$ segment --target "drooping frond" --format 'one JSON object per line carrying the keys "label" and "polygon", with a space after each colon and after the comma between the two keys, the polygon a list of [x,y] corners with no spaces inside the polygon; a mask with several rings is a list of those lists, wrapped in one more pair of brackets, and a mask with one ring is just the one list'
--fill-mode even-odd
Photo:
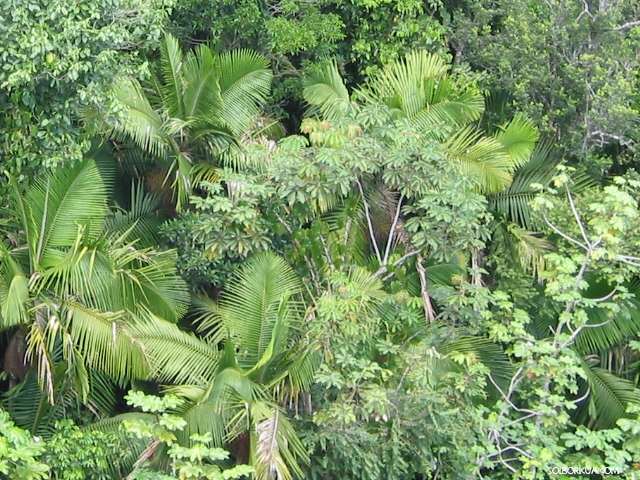
{"label": "drooping frond", "polygon": [[252,407],[251,412],[255,422],[256,430],[252,435],[252,452],[257,480],[290,480],[303,475],[298,462],[307,462],[306,450],[298,438],[287,418],[278,408],[257,401]]}
{"label": "drooping frond", "polygon": [[116,304],[113,288],[114,277],[112,259],[104,249],[99,247],[83,247],[79,241],[70,249],[65,251],[49,249],[43,257],[41,263],[42,268],[37,276],[32,278],[31,287],[34,293],[54,294],[59,298],[73,297],[79,300],[84,304],[100,310],[111,310]]}
{"label": "drooping frond", "polygon": [[11,198],[16,209],[19,219],[24,232],[30,258],[30,266],[33,268],[37,254],[36,253],[38,241],[37,229],[38,225],[25,195],[19,186],[15,178],[11,176],[9,178],[9,184],[11,188]]}
{"label": "drooping frond", "polygon": [[640,392],[632,381],[619,377],[612,373],[602,368],[591,366],[586,361],[582,361],[583,370],[586,376],[586,382],[590,391],[588,411],[589,415],[599,428],[607,428],[613,426],[617,420],[625,415],[628,403],[640,404]]}
{"label": "drooping frond", "polygon": [[494,249],[499,249],[507,253],[507,257],[512,258],[518,262],[523,270],[535,276],[539,276],[545,269],[545,255],[553,249],[553,244],[537,232],[528,231],[513,223],[499,222],[494,231]]}
{"label": "drooping frond", "polygon": [[127,254],[128,244],[111,253],[115,257],[121,259],[117,271],[121,296],[123,300],[122,307],[137,312],[143,308],[168,321],[176,322],[186,313],[190,298],[186,282],[178,275],[175,265],[175,251],[141,251],[127,263]]}
{"label": "drooping frond", "polygon": [[181,330],[174,324],[159,319],[150,314],[147,321],[138,324],[131,328],[134,338],[143,345],[144,353],[150,363],[152,371],[150,376],[164,382],[183,384],[207,385],[214,378],[219,362],[219,355],[217,347]]}
{"label": "drooping frond", "polygon": [[71,391],[65,392],[68,388],[63,379],[63,366],[59,364],[56,368],[55,395],[56,402],[50,402],[47,393],[42,390],[34,372],[29,373],[25,379],[15,387],[4,394],[1,405],[10,412],[12,418],[18,426],[27,429],[34,435],[48,436],[53,430],[56,421],[62,419],[66,413],[66,409],[73,406],[75,399]]}
{"label": "drooping frond", "polygon": [[74,346],[81,358],[77,361],[83,361],[87,366],[103,372],[122,386],[131,380],[145,378],[148,371],[148,365],[143,352],[142,345],[129,331],[125,316],[121,313],[109,313],[96,311],[75,303],[68,303],[66,307],[67,313],[67,328]]}
{"label": "drooping frond", "polygon": [[441,352],[445,354],[449,354],[453,352],[468,353],[474,354],[490,371],[491,376],[498,385],[504,386],[508,384],[514,372],[513,367],[508,357],[499,345],[485,338],[479,337],[463,336],[447,342],[440,348]]}
{"label": "drooping frond", "polygon": [[[514,172],[512,183],[504,190],[489,196],[489,204],[491,209],[497,212],[512,222],[527,230],[536,230],[539,226],[532,214],[530,203],[536,193],[532,185],[537,184],[546,186],[556,173],[560,159],[555,156],[551,144],[545,140],[537,144],[528,161]],[[594,184],[593,179],[583,171],[572,172],[572,179],[574,190],[579,191]]]}
{"label": "drooping frond", "polygon": [[267,60],[261,55],[251,50],[242,49],[225,53],[219,56],[220,80],[220,87],[222,99],[222,104],[219,115],[222,120],[236,135],[244,133],[251,125],[267,100],[270,90],[272,76]]}
{"label": "drooping frond", "polygon": [[228,333],[225,329],[219,306],[215,301],[208,297],[203,295],[198,295],[193,298],[192,303],[192,308],[194,315],[193,321],[197,328],[197,332],[213,344],[217,343],[228,337]]}
{"label": "drooping frond", "polygon": [[334,62],[326,62],[321,67],[314,69],[310,75],[305,79],[303,94],[305,101],[309,104],[311,113],[319,112],[322,117],[327,120],[334,120],[343,117],[350,107],[350,100],[349,93],[338,70],[338,65]]}
{"label": "drooping frond", "polygon": [[29,301],[29,289],[28,280],[23,270],[19,264],[12,256],[10,252],[0,242],[0,330],[28,322],[27,302]]}
{"label": "drooping frond", "polygon": [[619,302],[619,311],[613,314],[602,308],[593,308],[588,310],[588,324],[596,326],[584,328],[577,336],[575,345],[578,351],[584,354],[604,352],[640,334],[640,304],[637,298]]}

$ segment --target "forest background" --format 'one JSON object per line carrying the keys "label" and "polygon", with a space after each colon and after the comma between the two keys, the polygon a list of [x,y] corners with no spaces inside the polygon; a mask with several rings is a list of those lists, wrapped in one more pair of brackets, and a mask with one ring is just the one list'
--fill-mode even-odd
{"label": "forest background", "polygon": [[640,453],[640,212],[638,208],[640,138],[640,4],[628,0],[6,0],[0,3],[0,346],[0,476],[12,479],[381,479],[562,478],[563,469],[582,479],[613,472],[618,478],[637,478]]}

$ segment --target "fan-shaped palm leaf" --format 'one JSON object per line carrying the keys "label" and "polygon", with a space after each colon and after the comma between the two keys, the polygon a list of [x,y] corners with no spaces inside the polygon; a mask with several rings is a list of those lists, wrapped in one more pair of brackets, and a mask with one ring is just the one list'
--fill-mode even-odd
{"label": "fan-shaped palm leaf", "polygon": [[303,95],[305,100],[310,105],[310,113],[318,112],[325,120],[335,120],[344,116],[350,107],[350,100],[349,93],[342,79],[335,62],[326,62],[318,68],[313,70],[311,74],[306,77],[304,85]]}
{"label": "fan-shaped palm leaf", "polygon": [[87,239],[95,239],[102,230],[104,220],[107,213],[107,197],[112,181],[112,170],[106,166],[99,167],[94,160],[89,159],[67,169],[58,170],[55,174],[49,174],[37,180],[26,196],[35,224],[34,229],[37,233],[37,248],[36,257],[37,261],[49,247],[71,247],[77,239],[78,229],[82,227]]}
{"label": "fan-shaped palm leaf", "polygon": [[265,352],[271,341],[275,325],[283,311],[283,305],[286,304],[286,325],[296,328],[302,306],[294,297],[301,292],[302,286],[300,280],[288,264],[281,258],[269,252],[255,257],[237,273],[230,282],[220,301],[221,316],[225,326],[239,343],[243,365],[254,366]]}

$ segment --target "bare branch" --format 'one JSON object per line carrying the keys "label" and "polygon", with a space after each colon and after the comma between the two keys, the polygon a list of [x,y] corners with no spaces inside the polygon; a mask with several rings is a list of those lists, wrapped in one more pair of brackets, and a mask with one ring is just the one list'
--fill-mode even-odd
{"label": "bare branch", "polygon": [[423,302],[423,306],[425,314],[425,317],[429,323],[433,322],[435,315],[428,291],[428,282],[427,277],[426,270],[422,262],[422,257],[423,256],[419,255],[416,262],[416,269],[418,273],[420,281],[421,289],[421,294]]}
{"label": "bare branch", "polygon": [[368,203],[365,197],[363,189],[359,179],[356,178],[356,183],[358,187],[364,206],[368,227],[370,238],[376,254],[376,256],[380,264],[382,264],[382,258],[376,241],[374,232]]}
{"label": "bare branch", "polygon": [[588,246],[576,240],[563,232],[550,222],[545,214],[543,214],[543,218],[546,224],[556,233],[566,240],[583,249],[588,251]]}
{"label": "bare branch", "polygon": [[569,189],[568,186],[565,186],[566,190],[567,197],[569,201],[570,206],[575,219],[580,229],[581,233],[586,245],[591,249],[591,245],[585,230],[583,223],[574,203],[573,198]]}
{"label": "bare branch", "polygon": [[383,261],[382,262],[385,266],[387,263],[396,229],[397,223],[399,219],[402,202],[404,198],[404,194],[401,194],[398,200],[394,218],[390,229],[385,250]]}
{"label": "bare branch", "polygon": [[635,20],[623,24],[618,26],[613,29],[615,31],[619,31],[624,30],[638,26],[640,26],[640,20]]}

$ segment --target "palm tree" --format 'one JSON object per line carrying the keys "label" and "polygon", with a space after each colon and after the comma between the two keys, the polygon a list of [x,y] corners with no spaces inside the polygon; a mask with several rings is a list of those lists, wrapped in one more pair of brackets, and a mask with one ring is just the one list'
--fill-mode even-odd
{"label": "palm tree", "polygon": [[122,113],[113,130],[117,138],[134,143],[166,168],[165,180],[173,176],[178,208],[182,206],[190,193],[195,179],[216,177],[211,167],[222,155],[229,155],[238,145],[238,138],[249,131],[269,94],[272,75],[265,58],[250,50],[235,50],[221,55],[203,44],[183,55],[176,39],[167,33],[161,45],[160,75],[147,85],[142,85],[134,78],[123,78],[116,83],[114,91]]}
{"label": "palm tree", "polygon": [[156,321],[136,326],[134,335],[143,345],[153,367],[153,377],[159,381],[174,384],[166,389],[188,400],[181,412],[188,424],[184,432],[184,441],[193,433],[210,432],[218,445],[234,441],[238,449],[248,449],[248,459],[255,466],[257,479],[288,479],[301,474],[300,463],[307,460],[306,453],[285,412],[282,405],[296,406],[301,393],[309,390],[318,358],[306,341],[303,322],[304,306],[301,300],[302,282],[286,262],[274,254],[266,253],[255,257],[241,268],[227,286],[218,303],[204,297],[197,301],[197,336],[181,330],[170,322]]}
{"label": "palm tree", "polygon": [[0,242],[0,330],[10,333],[12,339],[5,353],[5,368],[22,367],[11,371],[14,381],[21,380],[26,370],[35,369],[39,384],[53,403],[56,373],[71,378],[76,392],[85,400],[97,375],[104,375],[124,387],[132,379],[145,377],[148,366],[142,351],[126,330],[148,312],[175,322],[185,313],[190,298],[186,285],[176,273],[174,253],[139,247],[131,232],[138,231],[149,203],[140,201],[135,212],[125,216],[123,211],[112,214],[107,200],[114,176],[107,165],[88,159],[74,166],[40,177],[24,194],[13,181],[13,232]]}
{"label": "palm tree", "polygon": [[473,124],[480,119],[484,109],[484,98],[474,87],[461,86],[449,76],[449,67],[440,57],[421,51],[414,51],[402,58],[385,66],[351,97],[339,73],[336,63],[328,63],[312,73],[305,82],[304,98],[310,106],[310,113],[319,115],[326,120],[334,121],[344,117],[364,104],[385,105],[395,119],[404,119],[424,134],[443,143],[448,158],[458,163],[464,172],[477,183],[479,189],[485,193],[499,192],[510,185],[514,171],[529,159],[538,137],[536,128],[522,116],[518,115],[492,135],[485,135]]}

